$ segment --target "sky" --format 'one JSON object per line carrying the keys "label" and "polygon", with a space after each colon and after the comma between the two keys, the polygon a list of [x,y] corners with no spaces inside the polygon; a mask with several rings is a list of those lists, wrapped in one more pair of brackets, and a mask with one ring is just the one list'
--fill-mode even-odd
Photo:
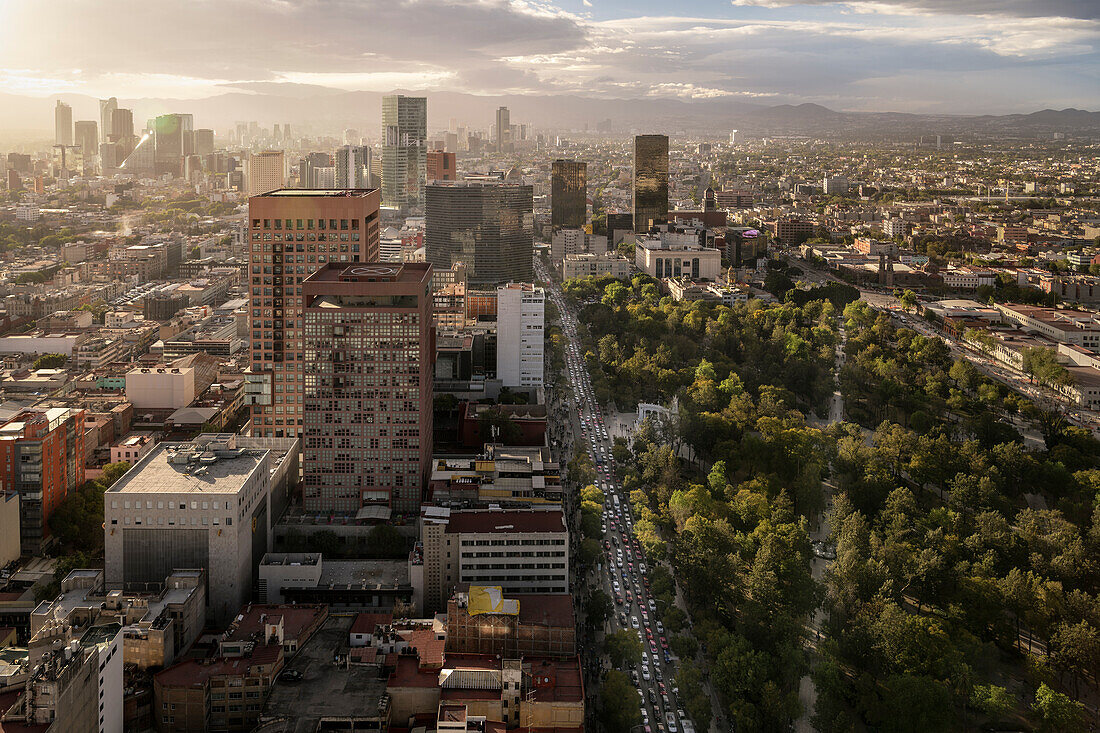
{"label": "sky", "polygon": [[815,102],[839,110],[981,114],[1032,111],[1046,107],[1100,109],[1100,0],[695,0],[268,0],[0,0],[0,92],[41,96],[71,92],[103,97],[195,99],[235,90],[268,91],[272,83],[316,85],[346,90],[452,90],[477,94],[566,93],[600,97],[726,98],[764,104]]}

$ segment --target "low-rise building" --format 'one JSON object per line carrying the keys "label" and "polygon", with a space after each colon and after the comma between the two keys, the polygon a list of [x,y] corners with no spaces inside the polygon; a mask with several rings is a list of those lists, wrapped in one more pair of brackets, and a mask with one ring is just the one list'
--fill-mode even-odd
{"label": "low-rise building", "polygon": [[413,592],[407,562],[402,560],[342,559],[323,559],[320,553],[293,553],[277,552],[265,554],[259,563],[258,596],[261,602],[272,603],[324,604],[334,612],[387,612],[400,611],[411,606]]}
{"label": "low-rise building", "polygon": [[614,277],[620,279],[629,279],[632,271],[631,262],[626,258],[614,253],[597,254],[591,253],[568,254],[561,261],[562,278],[566,280],[589,277]]}
{"label": "low-rise building", "polygon": [[644,273],[659,279],[670,277],[688,277],[694,280],[717,280],[721,270],[722,251],[689,242],[674,242],[667,238],[646,236],[638,238],[635,245],[635,266]]}
{"label": "low-rise building", "polygon": [[482,454],[475,457],[434,458],[429,483],[430,501],[442,503],[459,502],[507,504],[560,504],[563,498],[560,464],[552,458],[550,449],[545,446],[504,446],[487,444]]}
{"label": "low-rise building", "polygon": [[488,654],[511,658],[531,655],[557,657],[573,657],[577,654],[575,621],[572,596],[568,594],[505,594],[499,586],[488,587],[472,585],[466,592],[456,592],[447,605],[446,651],[450,652]]}

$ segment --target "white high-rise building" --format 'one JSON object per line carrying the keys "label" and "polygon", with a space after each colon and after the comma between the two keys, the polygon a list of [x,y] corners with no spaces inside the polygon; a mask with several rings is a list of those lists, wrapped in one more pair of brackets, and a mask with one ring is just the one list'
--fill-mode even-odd
{"label": "white high-rise building", "polygon": [[545,293],[544,289],[528,283],[511,283],[497,287],[497,378],[507,387],[536,387],[544,384],[544,349]]}
{"label": "white high-rise building", "polygon": [[266,151],[250,154],[248,161],[248,190],[250,197],[283,188],[285,184],[285,159],[283,150],[277,151]]}
{"label": "white high-rise building", "polygon": [[736,137],[738,130],[734,129],[735,130],[731,130],[729,137],[729,143],[732,145],[737,143]]}

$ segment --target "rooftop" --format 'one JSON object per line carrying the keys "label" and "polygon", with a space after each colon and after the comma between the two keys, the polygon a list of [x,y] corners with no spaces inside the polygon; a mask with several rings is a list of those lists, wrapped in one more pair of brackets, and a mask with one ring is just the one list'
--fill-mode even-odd
{"label": "rooftop", "polygon": [[450,514],[447,531],[452,534],[463,533],[565,533],[566,529],[561,509],[547,509],[545,510],[492,510],[454,511]]}
{"label": "rooftop", "polygon": [[157,493],[238,494],[257,471],[263,470],[266,464],[265,457],[271,452],[265,449],[237,449],[190,442],[186,443],[160,443],[110,488],[107,492],[138,494]]}
{"label": "rooftop", "polygon": [[275,190],[254,196],[253,198],[323,197],[338,198],[355,198],[366,197],[379,189],[303,189],[285,188]]}
{"label": "rooftop", "polygon": [[222,641],[247,641],[255,634],[262,634],[265,622],[273,622],[277,616],[282,618],[284,639],[297,639],[326,612],[325,607],[312,605],[276,605],[250,604],[235,618],[230,627],[223,635]]}

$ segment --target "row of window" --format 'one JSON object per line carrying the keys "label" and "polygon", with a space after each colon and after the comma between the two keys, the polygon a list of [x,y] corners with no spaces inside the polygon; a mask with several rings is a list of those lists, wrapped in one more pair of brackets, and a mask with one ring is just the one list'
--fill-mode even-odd
{"label": "row of window", "polygon": [[348,231],[350,223],[350,230],[358,230],[360,226],[360,219],[265,219],[253,218],[252,223],[252,229],[299,230],[325,229],[334,230],[339,229]]}

